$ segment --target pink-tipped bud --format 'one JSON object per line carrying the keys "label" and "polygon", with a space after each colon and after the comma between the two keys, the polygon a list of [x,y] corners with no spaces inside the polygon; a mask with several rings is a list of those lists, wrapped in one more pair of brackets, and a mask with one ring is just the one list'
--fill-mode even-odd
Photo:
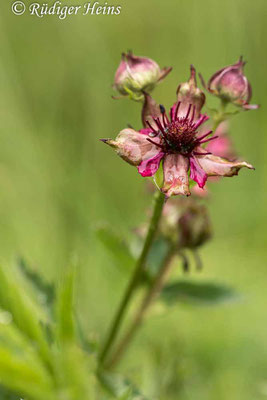
{"label": "pink-tipped bud", "polygon": [[190,70],[190,77],[188,81],[180,84],[177,89],[177,102],[181,102],[182,107],[179,111],[179,115],[181,116],[181,113],[186,114],[187,111],[190,104],[192,104],[192,107],[195,107],[195,118],[197,119],[203,106],[205,102],[205,95],[203,91],[197,87],[196,75],[196,71],[193,65],[191,65]]}
{"label": "pink-tipped bud", "polygon": [[223,68],[215,73],[209,80],[207,89],[211,93],[219,97],[226,102],[230,102],[245,109],[254,109],[259,107],[256,105],[249,105],[252,94],[251,86],[243,72],[243,70],[245,63],[242,59],[242,57],[240,57],[239,61],[235,64]]}
{"label": "pink-tipped bud", "polygon": [[153,60],[148,58],[135,56],[130,52],[124,54],[123,52],[121,62],[116,72],[114,82],[114,88],[123,95],[127,95],[132,94],[138,98],[139,97],[143,98],[143,91],[147,92],[151,92],[159,81],[163,79],[171,70],[171,68],[166,68],[160,69],[159,65]]}

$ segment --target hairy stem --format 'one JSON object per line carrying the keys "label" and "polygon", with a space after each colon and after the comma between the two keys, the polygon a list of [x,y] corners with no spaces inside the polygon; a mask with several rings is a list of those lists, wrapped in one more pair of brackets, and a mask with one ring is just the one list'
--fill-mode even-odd
{"label": "hairy stem", "polygon": [[136,332],[142,323],[145,315],[149,307],[161,291],[163,287],[167,277],[170,270],[171,264],[175,250],[173,245],[171,245],[162,263],[159,273],[150,287],[148,291],[145,295],[137,312],[128,330],[124,336],[119,344],[117,349],[113,357],[107,365],[108,368],[114,367],[120,360],[124,354],[133,338]]}
{"label": "hairy stem", "polygon": [[100,366],[104,365],[107,356],[113,343],[116,338],[122,321],[128,305],[131,298],[139,282],[143,272],[149,251],[153,242],[158,226],[162,212],[164,203],[164,196],[159,190],[155,196],[154,210],[152,216],[147,234],[143,247],[142,251],[137,261],[135,269],[127,287],[109,331],[105,342],[104,343],[99,359],[99,364]]}

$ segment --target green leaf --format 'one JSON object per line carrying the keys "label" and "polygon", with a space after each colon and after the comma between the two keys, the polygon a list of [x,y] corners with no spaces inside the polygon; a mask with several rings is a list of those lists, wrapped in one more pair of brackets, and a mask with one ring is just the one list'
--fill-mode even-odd
{"label": "green leaf", "polygon": [[121,400],[148,400],[146,396],[145,398],[136,387],[127,379],[117,374],[104,373],[100,373],[98,376],[99,380],[109,397],[114,399]]}
{"label": "green leaf", "polygon": [[148,277],[153,279],[157,276],[160,269],[163,261],[166,256],[167,252],[169,248],[169,243],[162,237],[158,237],[153,243],[150,250],[147,261],[147,267],[145,271],[148,276]]}
{"label": "green leaf", "polygon": [[234,289],[224,285],[209,283],[201,282],[201,283],[186,281],[182,281],[178,282],[175,282],[165,286],[159,298],[165,303],[171,305],[178,303],[185,303],[197,305],[209,305],[218,304],[231,301],[236,300],[238,296]]}
{"label": "green leaf", "polygon": [[58,290],[57,303],[56,305],[57,313],[56,319],[57,331],[59,341],[75,341],[75,333],[74,310],[73,300],[74,278],[74,270],[72,267],[66,274]]}
{"label": "green leaf", "polygon": [[75,315],[75,322],[77,334],[78,339],[81,346],[84,351],[91,355],[94,354],[96,354],[99,350],[99,342],[95,339],[89,339],[86,335],[84,331],[81,323],[79,318],[78,317],[76,312]]}
{"label": "green leaf", "polygon": [[92,355],[90,356],[85,352],[79,344],[76,322],[74,315],[74,295],[75,269],[72,265],[65,275],[57,291],[56,308],[56,336],[57,338],[54,355],[54,359],[56,379],[58,390],[58,398],[73,400],[81,399],[90,400],[95,398],[94,394],[95,388],[94,379],[95,381],[94,373],[96,366],[95,359]]}
{"label": "green leaf", "polygon": [[0,399],[3,400],[18,400],[22,397],[17,394],[16,394],[12,391],[9,390],[2,386],[0,386]]}
{"label": "green leaf", "polygon": [[37,291],[41,298],[43,303],[49,306],[53,304],[55,299],[55,289],[54,285],[46,282],[45,281],[37,271],[33,271],[21,257],[18,261],[18,265],[20,269],[23,274],[30,282],[35,289]]}
{"label": "green leaf", "polygon": [[42,315],[42,311],[32,300],[28,292],[27,293],[23,282],[16,269],[4,269],[0,266],[0,307],[4,310],[10,312],[14,323],[23,333],[26,336],[36,344],[44,360],[50,365],[50,352],[48,344],[46,340],[46,335],[41,325],[42,318],[45,319],[45,315]]}
{"label": "green leaf", "polygon": [[78,343],[78,336],[76,322],[74,315],[74,292],[75,270],[72,266],[67,272],[59,288],[56,305],[56,314],[57,348],[55,353],[56,373],[57,386],[59,387],[59,398],[73,400],[81,399],[90,400],[94,398],[94,392],[95,388],[94,381],[94,373],[96,366],[94,357],[87,354]]}
{"label": "green leaf", "polygon": [[40,400],[51,399],[51,394],[53,390],[53,383],[50,375],[40,355],[38,350],[31,340],[30,340],[18,329],[15,324],[10,322],[11,323],[0,323],[0,376],[1,384],[13,392],[18,392],[32,399]]}
{"label": "green leaf", "polygon": [[95,358],[91,357],[80,348],[74,342],[64,341],[61,345],[55,357],[55,364],[56,368],[55,373],[57,374],[56,378],[59,395],[54,399],[83,400],[91,400],[95,399],[95,377],[94,372],[96,368]]}
{"label": "green leaf", "polygon": [[96,235],[99,240],[105,247],[108,251],[112,257],[114,262],[119,269],[123,272],[127,272],[127,271],[131,270],[135,262],[135,259],[132,254],[127,244],[123,241],[121,237],[115,233],[108,227],[102,227],[96,230]]}

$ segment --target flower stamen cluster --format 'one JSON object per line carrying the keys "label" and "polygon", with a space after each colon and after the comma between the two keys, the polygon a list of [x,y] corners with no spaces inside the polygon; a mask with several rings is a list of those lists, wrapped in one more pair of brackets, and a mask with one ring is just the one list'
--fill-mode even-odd
{"label": "flower stamen cluster", "polygon": [[[212,133],[211,129],[199,138],[197,128],[209,118],[205,115],[201,115],[198,121],[194,122],[195,112],[195,106],[189,105],[186,116],[179,118],[178,113],[181,103],[179,100],[174,111],[170,109],[170,119],[169,119],[163,106],[161,106],[161,110],[162,116],[161,121],[159,117],[153,119],[157,128],[153,127],[149,121],[145,121],[151,130],[150,137],[159,137],[162,139],[161,143],[157,143],[150,138],[146,138],[149,142],[154,144],[168,154],[173,154],[177,153],[189,157],[192,152],[195,155],[202,155],[211,154],[208,152],[201,153],[194,150],[202,144],[217,138],[216,136],[204,139]],[[190,115],[191,109],[192,110],[191,117]]]}

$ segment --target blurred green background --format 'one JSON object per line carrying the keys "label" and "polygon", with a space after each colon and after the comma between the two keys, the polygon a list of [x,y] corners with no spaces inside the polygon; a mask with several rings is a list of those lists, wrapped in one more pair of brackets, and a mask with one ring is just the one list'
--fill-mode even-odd
{"label": "blurred green background", "polygon": [[146,193],[144,182],[133,168],[126,164],[97,138],[114,136],[129,123],[140,128],[140,105],[126,100],[118,101],[111,100],[113,75],[120,61],[120,52],[132,49],[136,54],[153,58],[162,66],[174,66],[173,71],[154,92],[156,99],[168,107],[174,102],[177,84],[188,79],[190,62],[207,78],[218,69],[237,60],[241,53],[247,61],[246,73],[253,86],[253,102],[261,104],[260,110],[241,113],[231,123],[232,138],[241,156],[256,167],[256,171],[241,170],[239,178],[226,179],[211,188],[210,211],[213,219],[214,239],[202,251],[204,270],[201,274],[191,271],[191,278],[225,283],[234,287],[241,293],[242,301],[218,307],[197,308],[177,307],[164,315],[154,315],[139,333],[119,369],[134,380],[146,394],[160,399],[205,400],[267,399],[267,334],[266,311],[267,293],[266,186],[267,164],[265,160],[267,141],[266,130],[267,72],[267,5],[266,0],[173,0],[119,1],[122,8],[120,16],[72,16],[63,21],[54,16],[39,18],[27,15],[14,16],[10,0],[0,4],[0,88],[0,255],[3,263],[13,263],[17,256],[22,256],[49,279],[58,279],[72,259],[78,259],[80,265],[78,281],[78,308],[84,326],[89,335],[102,339],[129,277],[120,273],[95,238],[94,229],[101,221],[110,224],[127,238],[133,227],[144,222],[151,195]]}

